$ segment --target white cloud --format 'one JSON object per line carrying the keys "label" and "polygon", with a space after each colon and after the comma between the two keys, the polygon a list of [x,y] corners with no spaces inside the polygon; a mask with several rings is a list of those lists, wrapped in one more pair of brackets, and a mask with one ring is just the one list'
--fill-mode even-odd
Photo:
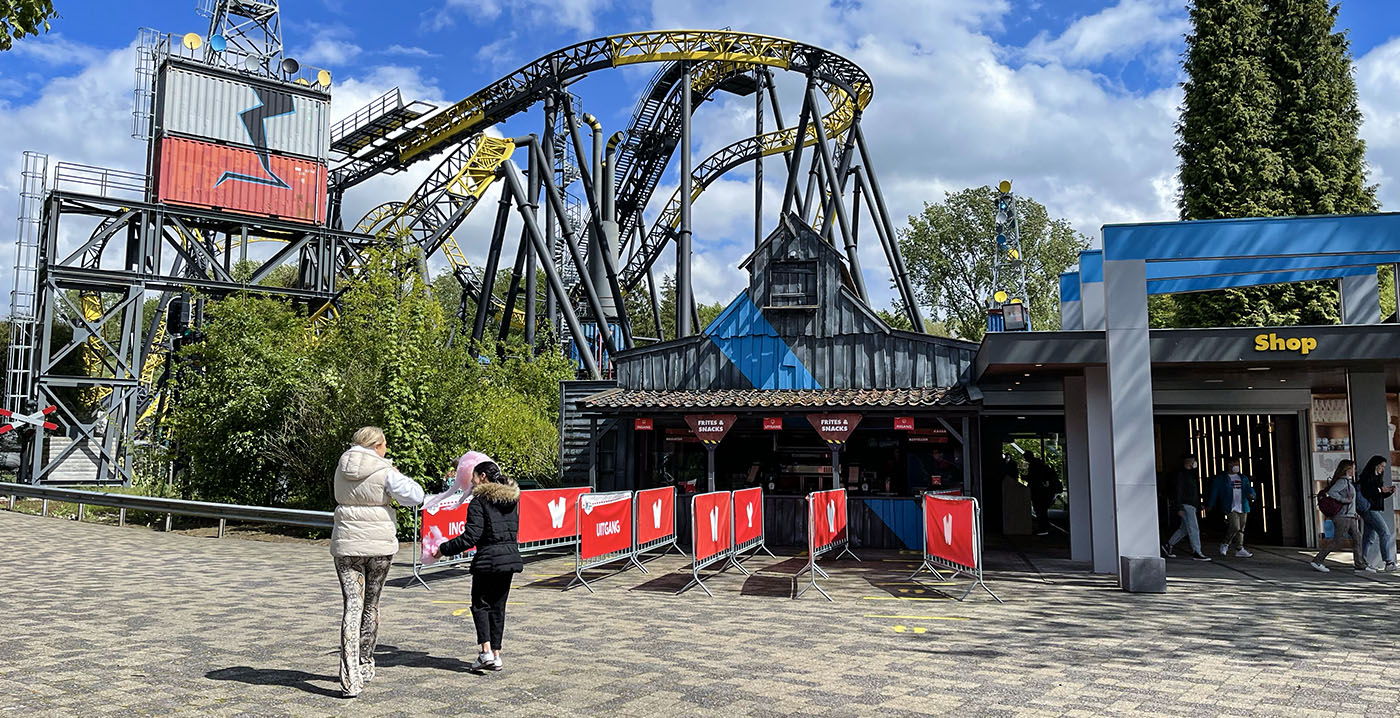
{"label": "white cloud", "polygon": [[1400,36],[1372,49],[1357,61],[1356,78],[1360,106],[1365,120],[1360,134],[1367,143],[1367,159],[1370,172],[1367,182],[1380,184],[1379,195],[1383,205],[1392,209],[1400,207]]}
{"label": "white cloud", "polygon": [[440,57],[441,55],[431,52],[425,48],[413,46],[406,46],[398,44],[394,44],[383,50],[382,54],[393,56],[402,56],[432,58]]}
{"label": "white cloud", "polygon": [[[1174,46],[1189,30],[1189,21],[1180,9],[1181,3],[1170,0],[1120,0],[1117,4],[1096,13],[1078,19],[1057,37],[1051,38],[1043,30],[1026,47],[1026,55],[1035,61],[1056,62],[1073,66],[1088,65],[1111,59],[1121,60],[1144,56],[1149,51]],[[1175,52],[1167,52],[1167,58],[1175,58]]]}
{"label": "white cloud", "polygon": [[319,28],[315,33],[310,46],[290,54],[300,60],[319,67],[337,68],[353,60],[363,52],[360,46],[351,41],[353,34],[347,27],[338,25]]}
{"label": "white cloud", "polygon": [[27,39],[14,44],[9,52],[17,57],[35,59],[50,67],[63,67],[86,66],[99,60],[103,53],[96,48],[67,40],[61,33],[53,33]]}
{"label": "white cloud", "polygon": [[465,17],[478,26],[495,23],[502,13],[506,13],[514,24],[527,24],[533,27],[548,27],[552,29],[574,31],[584,34],[592,33],[596,27],[596,18],[613,4],[612,0],[569,0],[565,3],[554,0],[446,0],[440,8],[424,12],[420,28],[430,31],[436,31],[455,26],[458,16]]}

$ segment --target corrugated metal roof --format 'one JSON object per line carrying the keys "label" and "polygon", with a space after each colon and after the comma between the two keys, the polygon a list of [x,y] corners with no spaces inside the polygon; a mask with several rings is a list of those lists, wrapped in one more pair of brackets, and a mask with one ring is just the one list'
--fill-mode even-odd
{"label": "corrugated metal roof", "polygon": [[583,406],[600,409],[726,409],[767,408],[778,409],[801,408],[921,408],[962,406],[972,403],[964,387],[960,385],[952,387],[897,389],[760,390],[656,391],[615,388],[580,399]]}

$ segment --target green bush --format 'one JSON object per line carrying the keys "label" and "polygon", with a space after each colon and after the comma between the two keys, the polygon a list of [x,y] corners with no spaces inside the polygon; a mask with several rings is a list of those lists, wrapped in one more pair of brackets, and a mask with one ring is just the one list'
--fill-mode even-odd
{"label": "green bush", "polygon": [[[400,471],[433,489],[468,448],[491,454],[508,474],[552,484],[557,477],[559,380],[571,377],[571,366],[562,358],[478,360],[464,341],[452,342],[451,320],[421,282],[412,253],[384,247],[370,252],[358,275],[348,281],[338,317],[330,326],[312,327],[305,316],[278,300],[239,295],[208,303],[204,342],[182,350],[167,422],[173,446],[165,461],[176,470],[183,494],[199,499],[323,509],[335,506],[330,484],[335,464],[356,428],[373,424],[385,429],[391,459]],[[484,357],[525,355],[524,348],[487,346],[476,347]]]}

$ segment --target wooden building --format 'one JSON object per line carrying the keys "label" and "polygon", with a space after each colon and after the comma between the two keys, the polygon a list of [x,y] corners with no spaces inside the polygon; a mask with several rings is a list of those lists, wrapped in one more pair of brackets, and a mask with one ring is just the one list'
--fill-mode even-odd
{"label": "wooden building", "polygon": [[[763,485],[767,493],[770,544],[804,542],[803,495],[839,483],[851,493],[851,525],[858,545],[916,548],[920,529],[914,497],[923,490],[964,487],[969,493],[977,491],[978,473],[977,408],[967,383],[977,344],[892,329],[859,298],[843,255],[795,216],[789,216],[740,266],[749,272],[749,284],[701,334],[617,353],[613,360],[614,381],[566,382],[562,390],[563,437],[561,462],[566,483],[588,483],[602,490],[628,490],[675,484],[683,494],[707,490],[707,453],[686,419],[701,416],[733,417],[714,454],[715,486],[721,490]],[[841,453],[835,482],[829,445],[811,425],[820,415],[847,416],[854,425]]]}

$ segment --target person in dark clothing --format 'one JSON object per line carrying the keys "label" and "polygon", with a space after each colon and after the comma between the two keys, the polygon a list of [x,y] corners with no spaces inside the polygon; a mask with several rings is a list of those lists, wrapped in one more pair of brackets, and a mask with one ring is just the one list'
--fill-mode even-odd
{"label": "person in dark clothing", "polygon": [[518,508],[520,489],[515,482],[503,474],[495,462],[485,461],[474,466],[472,481],[472,499],[469,505],[465,530],[461,535],[442,544],[436,552],[443,556],[454,556],[475,547],[476,551],[470,569],[473,576],[471,605],[480,651],[478,658],[471,666],[474,670],[503,670],[501,654],[506,605],[513,573],[523,572],[523,564],[517,542],[519,521]]}
{"label": "person in dark clothing", "polygon": [[1392,530],[1385,514],[1385,500],[1394,493],[1394,486],[1384,486],[1384,477],[1388,462],[1385,457],[1377,455],[1371,458],[1357,477],[1357,487],[1366,504],[1364,510],[1357,511],[1362,520],[1363,536],[1360,552],[1363,560],[1369,564],[1370,545],[1376,541],[1380,560],[1384,561],[1384,571],[1391,572],[1396,571],[1396,545]]}
{"label": "person in dark clothing", "polygon": [[1056,472],[1044,461],[1033,454],[1027,453],[1027,476],[1036,524],[1035,529],[1036,535],[1047,535],[1050,530],[1048,511],[1063,487]]}
{"label": "person in dark clothing", "polygon": [[1183,456],[1182,467],[1169,480],[1167,498],[1171,514],[1176,515],[1180,520],[1180,524],[1162,548],[1164,555],[1170,558],[1175,557],[1175,547],[1183,538],[1188,539],[1192,552],[1192,558],[1199,561],[1211,561],[1209,557],[1203,554],[1201,548],[1199,526],[1199,513],[1201,506],[1200,482],[1197,473],[1197,461],[1195,455],[1187,454]]}

